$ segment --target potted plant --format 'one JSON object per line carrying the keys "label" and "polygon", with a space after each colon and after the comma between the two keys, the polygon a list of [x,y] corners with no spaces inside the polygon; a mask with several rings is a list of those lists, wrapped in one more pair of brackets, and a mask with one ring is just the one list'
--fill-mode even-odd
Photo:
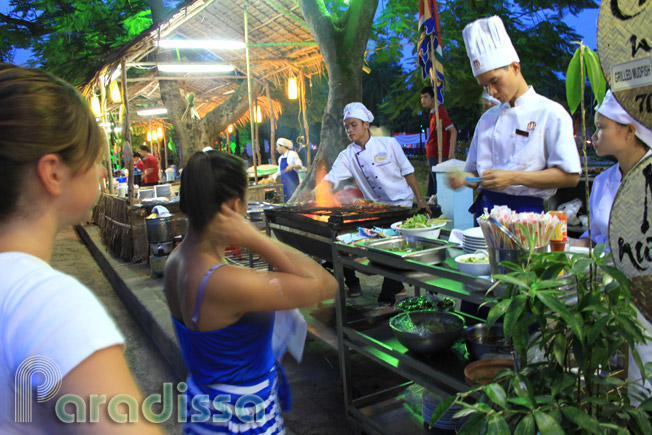
{"label": "potted plant", "polygon": [[[630,433],[651,434],[652,430],[647,412],[652,410],[652,400],[643,395],[641,389],[627,380],[620,368],[613,365],[617,359],[627,361],[629,349],[645,377],[646,372],[635,346],[646,339],[636,318],[635,309],[631,303],[629,282],[623,274],[607,263],[608,255],[603,256],[605,245],[598,245],[591,255],[562,252],[535,253],[531,250],[526,264],[503,263],[513,272],[495,276],[506,288],[504,296],[490,309],[487,322],[490,326],[502,317],[505,336],[513,341],[517,362],[515,370],[502,370],[491,385],[475,387],[444,400],[431,416],[432,425],[455,403],[464,406],[454,417],[467,419],[460,433],[490,433],[501,434]],[[576,287],[577,298],[569,301],[564,287]],[[597,267],[599,278],[591,280],[586,272],[592,266]],[[537,326],[537,333],[530,335],[529,330],[532,325]],[[637,407],[632,402],[632,397],[641,402]]]}

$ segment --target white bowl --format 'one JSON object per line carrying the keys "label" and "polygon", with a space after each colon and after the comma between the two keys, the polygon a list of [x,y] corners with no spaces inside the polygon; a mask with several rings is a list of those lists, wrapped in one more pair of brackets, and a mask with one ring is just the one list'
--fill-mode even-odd
{"label": "white bowl", "polygon": [[[487,275],[491,274],[491,270],[488,256],[480,255],[474,253],[472,254],[467,254],[461,255],[455,258],[456,263],[459,271],[467,274],[476,276]],[[476,257],[486,258],[486,263],[467,263],[462,261],[472,257]]]}
{"label": "white bowl", "polygon": [[442,228],[446,225],[446,223],[434,224],[429,227],[425,228],[419,228],[405,229],[401,228],[402,221],[396,222],[391,225],[391,228],[400,233],[401,235],[406,236],[434,239],[438,238]]}

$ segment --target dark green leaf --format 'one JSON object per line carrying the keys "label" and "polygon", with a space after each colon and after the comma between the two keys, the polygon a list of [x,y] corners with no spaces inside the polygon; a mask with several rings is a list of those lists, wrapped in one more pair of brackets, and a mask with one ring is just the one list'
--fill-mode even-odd
{"label": "dark green leaf", "polygon": [[512,284],[518,287],[526,289],[530,287],[528,285],[526,282],[519,279],[514,276],[510,275],[494,275],[494,279],[495,278],[504,283]]}
{"label": "dark green leaf", "polygon": [[570,113],[573,114],[577,109],[581,101],[581,87],[583,79],[581,76],[580,49],[578,48],[575,52],[568,66],[566,74],[566,97]]}
{"label": "dark green leaf", "polygon": [[628,341],[634,340],[639,341],[645,341],[640,327],[636,324],[629,318],[624,315],[619,314],[615,316],[615,319],[626,332],[629,336]]}
{"label": "dark green leaf", "polygon": [[512,387],[517,396],[525,400],[529,409],[534,409],[535,403],[534,395],[532,391],[532,387],[528,379],[519,373],[517,373],[512,380]]}
{"label": "dark green leaf", "polygon": [[467,407],[469,408],[464,408],[459,411],[458,411],[453,415],[453,419],[455,419],[465,417],[472,414],[476,414],[478,411],[472,407]]}
{"label": "dark green leaf", "polygon": [[487,433],[490,435],[502,435],[509,434],[510,430],[503,416],[497,413],[493,413],[489,417],[487,428]]}
{"label": "dark green leaf", "polygon": [[535,435],[535,422],[533,417],[530,413],[521,419],[517,425],[514,431],[513,435]]}
{"label": "dark green leaf", "polygon": [[627,411],[634,419],[638,427],[643,434],[652,434],[652,425],[647,414],[643,411],[636,409],[631,409]]}
{"label": "dark green leaf", "polygon": [[500,302],[495,305],[491,308],[487,317],[487,326],[490,327],[501,317],[505,314],[511,303],[511,299],[507,299]]}
{"label": "dark green leaf", "polygon": [[639,409],[650,412],[652,412],[652,398],[649,398],[645,400],[639,405]]}
{"label": "dark green leaf", "polygon": [[573,376],[568,373],[564,372],[563,374],[554,378],[552,383],[551,392],[552,396],[555,397],[561,392],[569,388],[574,384],[575,380]]}
{"label": "dark green leaf", "polygon": [[476,414],[467,421],[462,427],[458,435],[476,435],[483,432],[482,430],[485,425],[485,414]]}
{"label": "dark green leaf", "polygon": [[430,420],[430,427],[436,422],[446,413],[456,400],[456,396],[451,396],[440,402],[440,403],[433,413]]}
{"label": "dark green leaf", "polygon": [[484,391],[487,396],[490,400],[504,409],[507,409],[506,394],[503,388],[498,384],[492,383],[484,387]]}
{"label": "dark green leaf", "polygon": [[532,407],[529,401],[526,399],[522,397],[508,397],[506,402],[511,403],[520,406],[527,407],[525,408],[531,409]]}
{"label": "dark green leaf", "polygon": [[538,429],[541,435],[566,435],[562,429],[554,418],[547,414],[540,411],[534,411],[534,416],[536,423]]}
{"label": "dark green leaf", "polygon": [[565,367],[567,339],[563,334],[558,334],[553,341],[553,351],[555,358],[557,362],[561,367]]}
{"label": "dark green leaf", "polygon": [[583,411],[575,407],[571,406],[565,406],[561,408],[561,411],[565,416],[579,427],[590,433],[597,434],[602,433],[598,429],[598,421],[594,418]]}
{"label": "dark green leaf", "polygon": [[505,318],[503,328],[505,337],[508,339],[512,336],[512,332],[517,321],[522,314],[526,305],[527,299],[528,299],[527,295],[522,294],[516,296],[512,298],[511,303],[505,314]]}

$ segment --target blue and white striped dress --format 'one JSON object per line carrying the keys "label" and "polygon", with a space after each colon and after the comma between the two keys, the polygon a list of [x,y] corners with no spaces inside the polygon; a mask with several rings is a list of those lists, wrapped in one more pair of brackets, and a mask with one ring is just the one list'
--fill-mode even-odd
{"label": "blue and white striped dress", "polygon": [[196,331],[196,324],[206,282],[210,276],[220,265],[216,265],[208,271],[199,288],[193,321],[195,330],[190,329],[173,316],[173,321],[184,360],[190,372],[186,384],[187,388],[185,392],[186,412],[180,419],[184,422],[184,434],[218,434],[267,435],[286,434],[280,409],[289,410],[290,403],[289,388],[282,368],[276,365],[271,345],[272,331],[274,323],[274,313],[249,313],[227,328],[211,331]]}

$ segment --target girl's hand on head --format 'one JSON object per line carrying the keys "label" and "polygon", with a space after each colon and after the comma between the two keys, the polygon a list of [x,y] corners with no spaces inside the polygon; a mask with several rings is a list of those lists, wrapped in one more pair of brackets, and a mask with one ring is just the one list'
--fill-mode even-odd
{"label": "girl's hand on head", "polygon": [[228,245],[234,244],[239,246],[246,247],[251,239],[257,235],[257,230],[239,213],[233,210],[225,204],[223,204],[220,211],[216,214],[211,225],[211,231],[218,242]]}

